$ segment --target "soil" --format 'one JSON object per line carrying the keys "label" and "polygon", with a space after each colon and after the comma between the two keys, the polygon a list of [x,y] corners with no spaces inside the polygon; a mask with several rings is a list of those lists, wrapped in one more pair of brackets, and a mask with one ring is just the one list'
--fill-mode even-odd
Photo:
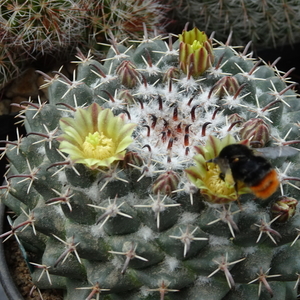
{"label": "soil", "polygon": [[31,279],[30,273],[25,261],[23,257],[16,241],[14,238],[10,238],[5,242],[4,246],[6,259],[14,281],[20,292],[24,298],[24,300],[41,300],[39,299],[48,300],[63,300],[63,292],[60,290],[41,290],[42,298],[41,297],[38,290],[34,289],[34,285]]}

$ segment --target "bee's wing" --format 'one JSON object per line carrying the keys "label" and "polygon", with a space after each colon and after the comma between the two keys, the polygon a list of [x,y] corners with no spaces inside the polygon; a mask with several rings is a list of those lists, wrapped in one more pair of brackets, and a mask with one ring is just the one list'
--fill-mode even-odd
{"label": "bee's wing", "polygon": [[287,146],[281,146],[277,147],[273,147],[257,148],[253,149],[253,150],[255,154],[263,156],[270,159],[274,159],[280,157],[285,157],[292,156],[298,154],[300,150],[299,149]]}

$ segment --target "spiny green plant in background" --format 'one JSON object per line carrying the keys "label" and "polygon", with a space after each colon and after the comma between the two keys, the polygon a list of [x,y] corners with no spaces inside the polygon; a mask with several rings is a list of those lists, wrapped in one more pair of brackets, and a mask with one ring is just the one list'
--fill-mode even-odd
{"label": "spiny green plant in background", "polygon": [[271,299],[296,299],[300,266],[299,247],[300,216],[296,206],[299,193],[299,156],[277,158],[272,162],[277,171],[280,182],[279,190],[266,200],[255,199],[247,187],[239,188],[239,204],[234,185],[221,179],[219,167],[206,161],[217,156],[224,146],[248,139],[259,145],[297,145],[299,141],[299,101],[287,74],[280,73],[275,66],[251,58],[246,49],[240,53],[230,46],[210,39],[202,32],[195,28],[180,34],[177,41],[159,36],[150,38],[146,32],[136,47],[127,47],[113,39],[106,58],[101,63],[79,51],[76,71],[72,81],[58,72],[53,79],[44,74],[49,97],[48,103],[22,102],[24,122],[28,135],[13,142],[7,141],[5,152],[10,162],[10,172],[7,176],[7,184],[2,187],[2,201],[16,214],[9,231],[0,235],[4,240],[14,235],[29,253],[35,253],[36,260],[30,260],[33,282],[39,289],[58,288],[64,290],[64,300],[90,299],[95,296],[104,299]]}
{"label": "spiny green plant in background", "polygon": [[[154,0],[140,1],[126,1],[122,0],[110,1],[101,0],[97,1],[92,0],[88,1],[77,0],[75,1],[66,0],[40,1],[35,0],[23,1],[0,0],[0,23],[1,27],[0,36],[0,47],[6,50],[12,58],[16,55],[21,56],[29,61],[38,58],[42,55],[47,54],[64,57],[78,46],[92,49],[97,53],[97,41],[104,41],[112,34],[119,39],[130,38],[136,39],[142,37],[143,31],[143,23],[145,23],[149,31],[155,28],[160,32],[164,30],[166,6],[162,6],[159,2]],[[14,64],[14,60],[12,63],[7,62],[0,70],[0,87],[6,83],[13,77],[13,73],[7,73],[12,76],[2,76],[5,68],[9,69]]]}
{"label": "spiny green plant in background", "polygon": [[17,55],[14,53],[10,53],[10,51],[4,47],[4,45],[0,43],[0,88],[5,84],[11,80],[11,79],[16,77],[19,75],[20,69],[22,66],[22,59]]}
{"label": "spiny green plant in background", "polygon": [[169,8],[169,6],[165,4],[161,4],[161,1],[155,0],[145,0],[147,1],[140,0],[136,1],[132,0],[127,1],[125,0],[108,0],[97,1],[81,1],[80,4],[84,8],[88,15],[89,23],[89,37],[94,37],[98,40],[109,39],[111,32],[117,40],[130,39],[139,39],[143,36],[144,30],[145,24],[149,32],[157,31],[159,33],[165,32],[165,27],[167,24],[166,13]]}
{"label": "spiny green plant in background", "polygon": [[299,33],[300,19],[299,6],[297,1],[290,0],[278,1],[250,1],[244,0],[240,1],[222,0],[223,1],[213,0],[206,1],[198,0],[169,1],[165,0],[164,3],[169,3],[172,7],[171,14],[173,19],[182,27],[188,22],[197,26],[204,26],[205,31],[209,33],[216,32],[218,39],[225,40],[231,30],[232,32],[232,40],[235,45],[245,45],[250,39],[257,49],[278,47],[299,42],[300,35]]}

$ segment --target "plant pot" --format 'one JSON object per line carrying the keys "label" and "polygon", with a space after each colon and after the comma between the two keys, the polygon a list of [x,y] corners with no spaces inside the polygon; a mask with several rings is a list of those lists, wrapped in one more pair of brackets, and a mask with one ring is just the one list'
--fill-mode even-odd
{"label": "plant pot", "polygon": [[[0,281],[2,285],[8,299],[11,300],[24,300],[12,278],[6,259],[4,249],[4,243],[0,243],[0,271],[1,269],[0,276]],[[0,204],[0,233],[2,234],[4,231],[5,206],[4,204]]]}

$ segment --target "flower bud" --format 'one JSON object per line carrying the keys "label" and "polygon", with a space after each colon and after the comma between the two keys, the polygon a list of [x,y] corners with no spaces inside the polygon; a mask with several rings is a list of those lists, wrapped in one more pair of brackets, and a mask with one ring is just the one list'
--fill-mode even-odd
{"label": "flower bud", "polygon": [[118,99],[119,99],[123,100],[121,101],[129,105],[131,105],[135,103],[134,97],[133,96],[129,90],[121,90],[118,94]]}
{"label": "flower bud", "polygon": [[163,82],[168,82],[168,80],[173,79],[179,79],[180,77],[180,71],[178,68],[174,67],[171,67],[164,73],[163,78]]}
{"label": "flower bud", "polygon": [[240,86],[236,78],[232,76],[226,76],[224,77],[223,77],[219,80],[216,83],[213,88],[214,90],[214,95],[216,95],[220,99],[227,95],[235,95],[238,90]]}
{"label": "flower bud", "polygon": [[228,118],[228,123],[231,124],[238,122],[241,122],[236,126],[241,126],[241,124],[245,122],[245,119],[243,117],[236,113],[229,115]]}
{"label": "flower bud", "polygon": [[167,171],[167,172],[160,175],[154,182],[152,186],[152,190],[154,194],[159,194],[157,193],[169,195],[173,192],[172,191],[176,190],[179,183],[179,178],[178,174],[173,171]]}
{"label": "flower bud", "polygon": [[183,31],[183,33],[179,35],[180,44],[179,47],[179,56],[180,66],[183,72],[192,76],[195,77],[199,76],[205,72],[211,66],[214,59],[212,46],[211,42],[207,37],[205,33],[196,28],[192,30],[188,31]]}
{"label": "flower bud", "polygon": [[134,168],[127,164],[129,163],[130,165],[141,166],[143,165],[143,161],[141,157],[138,154],[138,153],[132,151],[128,151],[124,157],[123,163],[122,166],[123,169],[128,168]]}
{"label": "flower bud", "polygon": [[139,74],[136,70],[136,69],[135,65],[131,62],[127,60],[125,60],[121,62],[121,64],[117,67],[116,72],[116,73],[119,77],[121,82],[124,86],[128,88],[132,88],[136,86],[138,82]]}
{"label": "flower bud", "polygon": [[246,139],[251,141],[252,142],[258,142],[258,144],[253,144],[252,147],[257,148],[262,147],[266,146],[265,145],[269,140],[270,133],[269,126],[262,119],[258,118],[252,118],[243,124],[243,126],[239,132],[240,137],[242,140]]}
{"label": "flower bud", "polygon": [[272,218],[274,218],[278,216],[281,216],[275,221],[282,223],[287,221],[292,217],[293,217],[296,211],[296,207],[298,202],[297,200],[291,197],[282,197],[272,204],[271,210],[272,214]]}

